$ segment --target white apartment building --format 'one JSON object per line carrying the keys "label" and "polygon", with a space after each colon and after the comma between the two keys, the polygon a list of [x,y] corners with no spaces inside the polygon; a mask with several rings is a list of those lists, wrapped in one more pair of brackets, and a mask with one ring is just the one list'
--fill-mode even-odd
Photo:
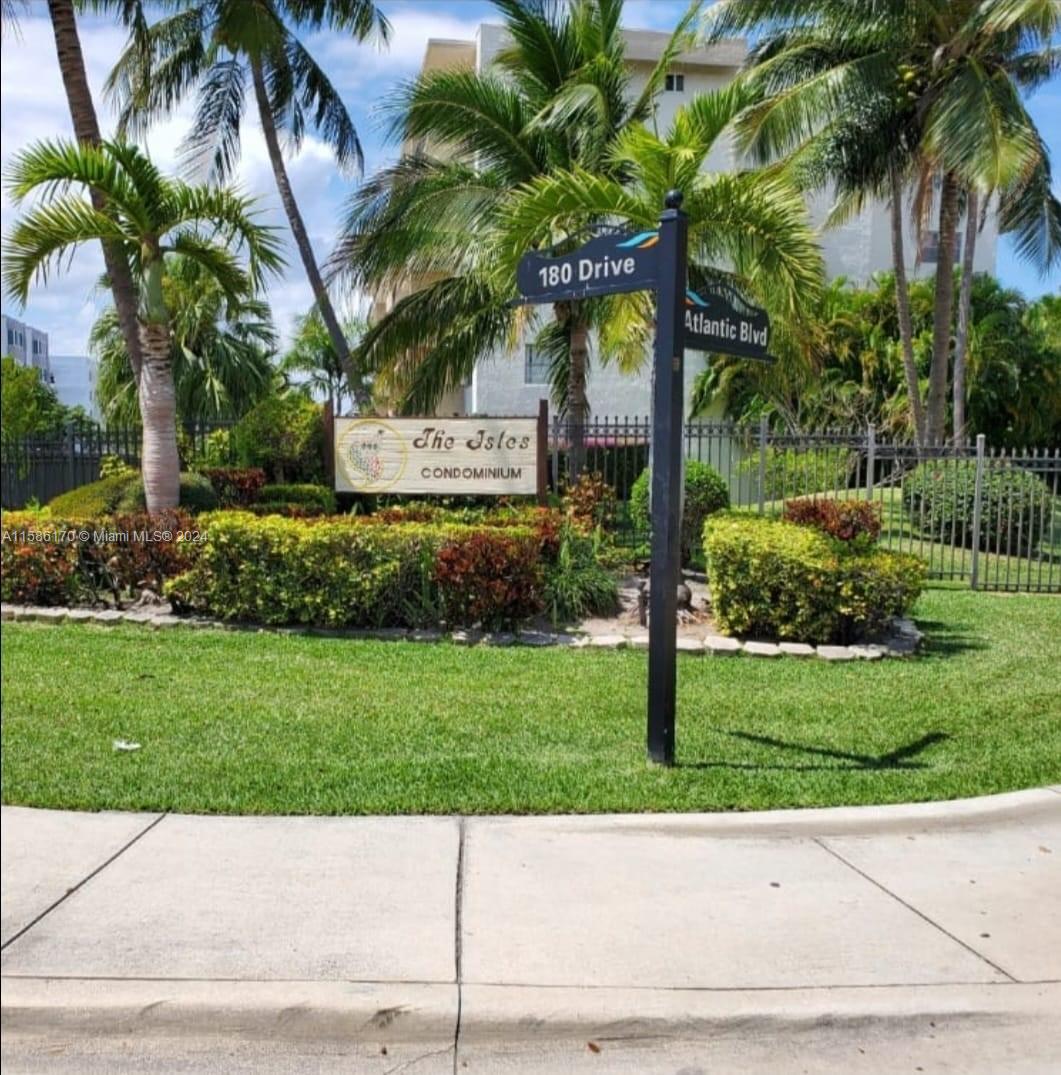
{"label": "white apartment building", "polygon": [[48,334],[30,326],[22,321],[7,315],[0,315],[0,345],[3,349],[2,354],[13,356],[20,365],[33,367],[39,370],[45,383],[51,383],[51,372],[49,356]]}
{"label": "white apartment building", "polygon": [[[536,356],[529,340],[524,340],[515,351],[493,354],[479,362],[469,382],[461,390],[449,393],[436,407],[439,414],[531,415],[537,413],[538,400],[549,395],[546,363]],[[828,277],[842,276],[856,283],[865,283],[875,272],[892,269],[890,212],[885,204],[877,202],[842,227],[821,231],[820,240]],[[747,54],[746,40],[734,39],[683,54],[675,61],[659,99],[656,124],[661,134],[669,128],[677,109],[701,93],[721,88],[733,79]],[[645,415],[650,410],[651,364],[647,361],[638,375],[623,374],[613,367],[592,363],[586,390],[593,416],[602,417]],[[501,25],[486,23],[479,25],[474,40],[429,40],[422,71],[452,68],[487,70],[505,43],[505,30]],[[662,32],[632,29],[625,31],[628,60],[632,70],[631,93],[642,90],[670,35]],[[913,221],[909,221],[905,246],[910,276],[929,275],[935,271],[934,232],[928,235],[919,257]],[[990,216],[976,244],[975,271],[994,271],[998,228]],[[706,171],[735,171],[739,156],[730,142],[721,138],[705,163]],[[687,351],[685,369],[686,393],[706,362],[702,353]],[[822,225],[830,207],[829,195],[823,193],[813,198],[809,207],[813,222]],[[401,295],[377,296],[373,311],[378,315],[386,312]]]}
{"label": "white apartment building", "polygon": [[71,407],[80,406],[92,417],[98,420],[99,410],[96,398],[96,388],[98,376],[98,362],[90,355],[52,355],[50,359],[52,376],[52,385],[60,402],[64,405]]}

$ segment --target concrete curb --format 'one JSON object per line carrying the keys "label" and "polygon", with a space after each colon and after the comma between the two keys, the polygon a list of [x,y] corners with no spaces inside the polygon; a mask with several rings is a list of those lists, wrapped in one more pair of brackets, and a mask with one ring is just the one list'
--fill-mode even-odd
{"label": "concrete curb", "polygon": [[[920,1032],[931,1022],[983,1020],[991,1024],[1018,1023],[1061,1040],[1061,982],[845,987],[784,990],[714,990],[545,987],[465,984],[461,989],[459,1045],[573,1040],[704,1039],[727,1034],[768,1035],[807,1031],[826,1023],[839,1032],[886,1027],[893,1031]],[[343,1042],[379,1046],[413,1044],[451,1049],[457,1036],[457,985],[318,982],[172,981],[4,978],[0,1019],[5,1036],[146,1039],[193,1037],[281,1042]]]}
{"label": "concrete curb", "polygon": [[164,1037],[208,1034],[238,1038],[297,1041],[438,1042],[453,1044],[458,1000],[456,984],[410,984],[309,981],[176,980],[45,978],[3,977],[0,1022],[4,1033],[63,1035],[87,1037],[118,1036]]}

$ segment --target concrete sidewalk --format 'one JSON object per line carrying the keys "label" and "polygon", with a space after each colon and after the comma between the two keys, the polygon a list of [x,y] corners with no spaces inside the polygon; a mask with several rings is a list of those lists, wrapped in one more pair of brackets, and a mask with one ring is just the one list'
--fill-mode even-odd
{"label": "concrete sidewalk", "polygon": [[1061,1069],[1061,788],[946,804],[729,815],[508,818],[244,818],[70,813],[12,808],[3,809],[3,1060],[11,1071],[528,1072],[1043,1072]]}

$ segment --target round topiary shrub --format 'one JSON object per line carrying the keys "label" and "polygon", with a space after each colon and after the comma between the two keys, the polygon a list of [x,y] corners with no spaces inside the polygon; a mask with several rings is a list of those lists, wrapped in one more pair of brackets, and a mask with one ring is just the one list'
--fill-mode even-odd
{"label": "round topiary shrub", "polygon": [[968,547],[978,543],[981,550],[1002,553],[1024,554],[1037,547],[1044,533],[1050,533],[1054,500],[1046,483],[1034,474],[1015,466],[987,463],[983,473],[979,535],[974,533],[976,462],[971,460],[939,460],[923,462],[904,478],[902,486],[903,507],[914,530],[934,541]]}
{"label": "round topiary shrub", "polygon": [[[681,553],[683,565],[688,563],[701,548],[704,521],[714,513],[730,507],[729,489],[722,477],[711,465],[688,459],[685,463],[684,486],[684,507],[681,528]],[[651,530],[649,505],[650,471],[647,467],[637,479],[631,489],[629,507],[631,519],[639,530]]]}
{"label": "round topiary shrub", "polygon": [[[209,479],[202,474],[190,472],[180,473],[179,506],[190,513],[195,514],[216,509],[219,505],[218,497]],[[124,513],[146,512],[146,499],[142,478],[137,473],[127,486],[113,510]]]}

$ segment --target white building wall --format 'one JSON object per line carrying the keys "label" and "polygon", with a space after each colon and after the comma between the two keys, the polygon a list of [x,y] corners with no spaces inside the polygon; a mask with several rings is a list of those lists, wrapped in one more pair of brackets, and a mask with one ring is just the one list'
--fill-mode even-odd
{"label": "white building wall", "polygon": [[45,383],[50,383],[51,377],[48,334],[37,329],[18,319],[5,315],[0,315],[0,343],[3,355],[12,355],[20,365],[29,366],[40,370]]}
{"label": "white building wall", "polygon": [[66,406],[80,406],[94,418],[99,418],[99,410],[95,395],[98,376],[98,365],[95,359],[86,355],[54,355],[50,358],[52,370],[53,386],[60,402]]}

